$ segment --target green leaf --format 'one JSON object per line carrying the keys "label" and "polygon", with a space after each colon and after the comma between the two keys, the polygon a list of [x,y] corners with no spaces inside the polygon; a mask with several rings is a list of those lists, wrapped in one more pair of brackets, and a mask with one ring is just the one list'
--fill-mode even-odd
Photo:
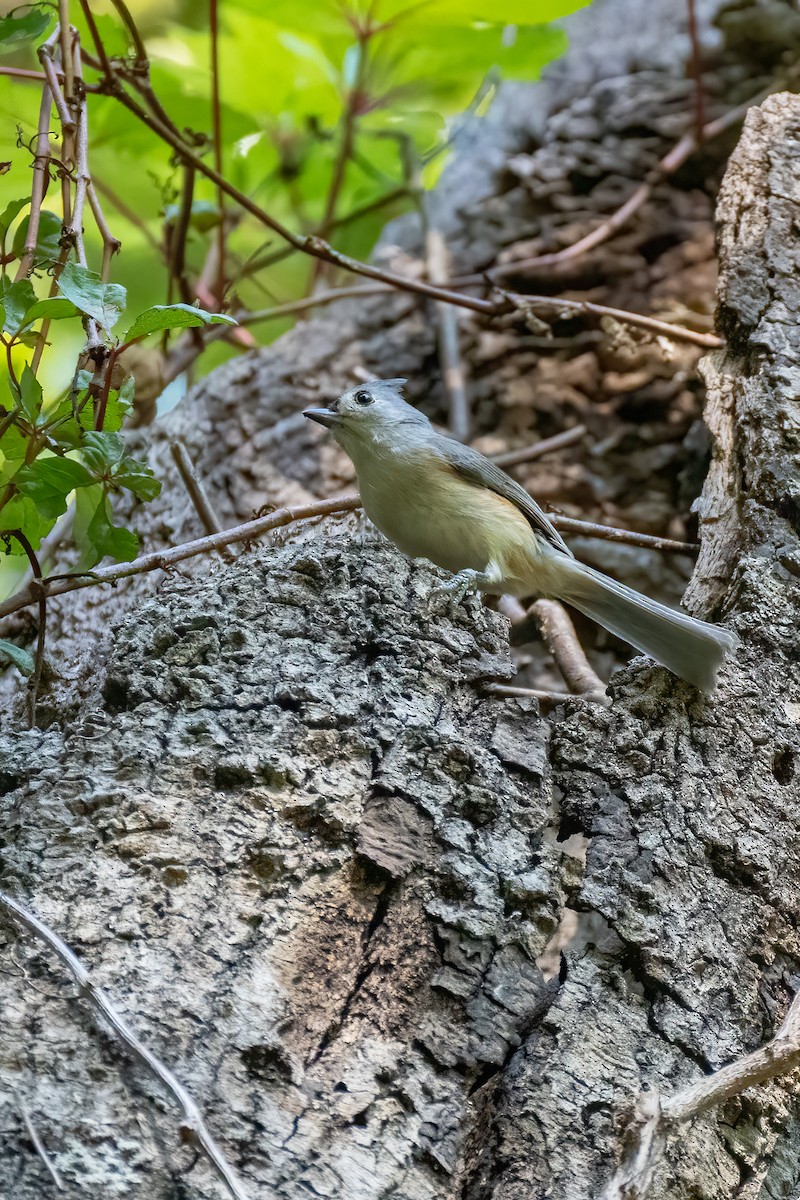
{"label": "green leaf", "polygon": [[[60,252],[60,241],[63,231],[62,219],[55,213],[48,210],[41,210],[34,261],[36,265],[40,265],[45,263],[49,264],[57,258]],[[15,232],[12,248],[13,255],[19,257],[23,254],[29,225],[29,217],[25,217],[20,223]]]}
{"label": "green leaf", "polygon": [[113,328],[125,307],[126,301],[126,289],[120,285],[111,283],[103,284],[100,275],[71,260],[66,263],[58,280],[59,289],[65,297],[73,302],[80,311],[93,318],[105,329]]}
{"label": "green leaf", "polygon": [[130,561],[138,553],[138,538],[131,531],[113,524],[111,506],[101,484],[95,484],[76,493],[76,512],[73,527],[73,535],[81,553],[81,567],[92,567],[106,554],[119,561]]}
{"label": "green leaf", "polygon": [[25,279],[12,284],[6,276],[0,278],[0,294],[5,312],[4,331],[14,334],[20,329],[26,312],[36,303],[36,297],[32,286],[29,280]]}
{"label": "green leaf", "polygon": [[[0,532],[15,529],[21,529],[34,549],[38,549],[41,544],[41,540],[53,527],[55,520],[44,517],[30,497],[16,494],[0,511]],[[15,538],[8,538],[6,552],[16,556],[26,553]]]}
{"label": "green leaf", "polygon": [[16,426],[12,425],[5,431],[0,439],[0,482],[0,487],[4,487],[16,474],[24,462],[28,446],[28,439]]}
{"label": "green leaf", "polygon": [[34,463],[21,469],[15,477],[15,482],[21,494],[32,499],[43,516],[47,518],[56,518],[66,511],[68,496],[73,490],[91,485],[94,481],[89,471],[80,463],[68,458],[39,456]]}
{"label": "green leaf", "polygon": [[25,328],[40,319],[58,320],[78,315],[78,310],[72,302],[63,298],[54,297],[37,301],[24,315],[20,328]]}
{"label": "green leaf", "polygon": [[9,202],[5,209],[0,216],[0,240],[4,240],[12,223],[22,209],[30,203],[30,195],[21,199]]}
{"label": "green leaf", "polygon": [[53,16],[53,12],[36,8],[32,8],[18,16],[11,14],[0,18],[0,51],[16,49],[16,43],[38,39],[47,29]]}
{"label": "green leaf", "polygon": [[99,477],[104,478],[111,478],[119,468],[124,456],[124,447],[122,439],[119,433],[105,431],[101,432],[89,431],[84,436],[82,448],[84,460],[89,470]]}
{"label": "green leaf", "polygon": [[127,455],[123,460],[118,471],[113,478],[114,485],[129,490],[140,500],[148,501],[153,499],[161,493],[161,483],[155,478],[151,469],[148,465]]}
{"label": "green leaf", "polygon": [[197,327],[212,324],[223,323],[236,326],[236,320],[224,314],[212,313],[192,306],[182,303],[167,306],[157,305],[146,310],[137,317],[125,336],[128,341],[157,332],[169,329]]}
{"label": "green leaf", "polygon": [[20,381],[20,400],[23,413],[30,423],[35,425],[42,406],[43,398],[42,387],[27,363],[25,364]]}
{"label": "green leaf", "polygon": [[30,676],[35,668],[35,661],[28,651],[5,639],[0,639],[0,661],[3,657],[17,667],[23,675]]}
{"label": "green leaf", "polygon": [[[201,232],[206,232],[220,223],[220,211],[218,206],[212,202],[204,200],[197,200],[192,203],[190,213],[190,226]],[[164,212],[164,223],[168,226],[173,226],[181,210],[179,204],[168,204]]]}

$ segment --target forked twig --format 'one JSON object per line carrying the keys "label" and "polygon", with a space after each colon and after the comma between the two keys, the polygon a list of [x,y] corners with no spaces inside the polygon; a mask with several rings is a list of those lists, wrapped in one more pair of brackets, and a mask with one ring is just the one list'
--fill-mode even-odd
{"label": "forked twig", "polygon": [[103,991],[94,983],[89,972],[75,953],[60,937],[34,915],[5,892],[0,891],[0,904],[41,941],[49,947],[66,967],[77,983],[80,991],[111,1026],[120,1041],[169,1091],[183,1112],[181,1128],[206,1155],[235,1200],[248,1200],[247,1194],[233,1169],[208,1129],[198,1106],[170,1069],[153,1054],[131,1029]]}

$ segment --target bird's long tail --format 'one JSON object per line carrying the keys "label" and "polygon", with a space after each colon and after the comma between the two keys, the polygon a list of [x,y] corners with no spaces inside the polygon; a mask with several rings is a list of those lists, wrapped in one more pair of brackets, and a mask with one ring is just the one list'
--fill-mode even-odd
{"label": "bird's long tail", "polygon": [[734,634],[659,603],[573,559],[564,557],[559,564],[559,597],[610,631],[670,669],[675,674],[707,692],[713,689],[719,667],[727,652],[734,648],[737,640]]}

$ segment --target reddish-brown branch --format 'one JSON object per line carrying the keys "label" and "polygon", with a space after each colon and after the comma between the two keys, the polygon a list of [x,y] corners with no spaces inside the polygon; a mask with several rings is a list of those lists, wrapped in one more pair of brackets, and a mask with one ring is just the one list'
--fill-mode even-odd
{"label": "reddish-brown branch", "polygon": [[536,620],[542,637],[566,683],[572,692],[577,694],[594,693],[604,694],[606,686],[591,666],[580,644],[573,624],[565,608],[557,600],[539,599],[532,604],[530,611]]}
{"label": "reddish-brown branch", "polygon": [[[218,0],[210,0],[209,15],[210,19],[211,63],[213,147],[215,170],[222,177],[222,122],[220,92]],[[217,250],[217,280],[214,286],[217,305],[222,307],[226,287],[225,244],[226,235],[224,193],[218,185],[217,190],[218,219],[219,223],[216,230]]]}

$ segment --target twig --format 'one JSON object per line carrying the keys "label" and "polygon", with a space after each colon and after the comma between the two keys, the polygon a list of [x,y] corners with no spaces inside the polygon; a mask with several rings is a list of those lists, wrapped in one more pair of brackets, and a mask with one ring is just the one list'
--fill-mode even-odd
{"label": "twig", "polygon": [[61,1191],[65,1190],[63,1182],[58,1171],[48,1153],[31,1119],[26,1107],[17,1097],[20,1113],[29,1138],[35,1150],[48,1172],[56,1188]]}
{"label": "twig", "polygon": [[[466,390],[464,371],[459,344],[459,311],[449,303],[437,302],[438,340],[440,362],[444,384],[448,399],[450,431],[454,437],[463,442],[469,441],[471,427],[470,410]],[[426,247],[428,274],[431,281],[438,284],[446,283],[449,277],[449,257],[447,247],[441,231],[429,220],[426,235]]]}
{"label": "twig", "polygon": [[568,692],[559,692],[491,683],[482,684],[482,691],[486,694],[501,697],[515,697],[524,698],[528,697],[553,703],[558,703],[570,700],[582,700],[607,706],[608,698],[601,694],[589,692],[584,693],[578,696]]}
{"label": "twig", "polygon": [[94,182],[90,179],[88,186],[88,198],[96,224],[103,240],[103,256],[101,272],[102,282],[109,282],[111,260],[115,254],[121,250],[121,241],[112,234],[108,225],[97,195]]}
{"label": "twig", "polygon": [[171,228],[169,242],[169,270],[171,278],[177,282],[181,300],[185,303],[191,303],[193,299],[192,289],[186,276],[185,261],[186,243],[191,219],[195,177],[193,165],[185,164],[183,171],[183,180],[180,203],[177,216]]}
{"label": "twig", "polygon": [[71,40],[72,32],[69,17],[69,0],[58,0],[59,24],[59,33],[61,53],[61,61],[64,79],[64,88],[66,95],[72,97],[74,90],[74,71]]}
{"label": "twig", "polygon": [[570,690],[577,694],[594,693],[605,694],[606,686],[591,666],[580,644],[573,624],[565,608],[557,600],[539,599],[532,604],[530,611],[537,621],[541,635]]}
{"label": "twig", "polygon": [[[493,267],[488,273],[493,280],[528,271],[564,266],[606,241],[629,221],[651,196],[656,183],[676,172],[698,148],[699,144],[712,140],[742,120],[750,108],[761,103],[775,88],[770,87],[703,126],[701,140],[696,133],[687,133],[679,140],[651,171],[648,177],[619,208],[588,234],[574,243],[558,251],[510,261]],[[480,276],[465,276],[460,282],[478,283]]]}
{"label": "twig", "polygon": [[496,465],[506,468],[526,463],[552,452],[569,446],[581,441],[587,433],[586,425],[577,425],[551,437],[540,441],[529,446],[491,456]]}
{"label": "twig", "polygon": [[46,81],[43,87],[39,115],[36,148],[33,167],[33,178],[30,210],[24,248],[14,281],[19,281],[28,277],[34,266],[41,212],[41,208],[49,179],[50,146],[49,141],[49,123],[53,97]]}
{"label": "twig", "polygon": [[[362,507],[359,496],[340,496],[302,506],[281,508],[268,515],[209,536],[163,550],[151,552],[132,561],[96,568],[87,575],[54,576],[44,582],[50,597],[101,584],[114,584],[124,578],[158,569],[166,570],[190,558],[217,550],[225,546],[253,540],[275,529],[301,520],[349,512]],[[0,604],[0,618],[36,602],[29,585]]]}
{"label": "twig", "polygon": [[624,1149],[620,1166],[602,1194],[602,1200],[643,1200],[652,1183],[668,1134],[684,1123],[750,1088],[792,1071],[800,1064],[800,992],[794,998],[783,1022],[772,1040],[760,1048],[662,1101],[655,1092],[643,1093],[638,1099],[622,1137]]}
{"label": "twig", "polygon": [[[187,491],[204,528],[209,535],[223,533],[222,527],[209,499],[203,484],[196,472],[184,443],[177,438],[169,444],[171,453]],[[221,558],[228,563],[234,561],[235,556],[225,544],[217,550]]]}
{"label": "twig", "polygon": [[[351,512],[361,508],[360,496],[344,495],[302,506],[281,508],[268,515],[209,536],[163,550],[154,551],[129,562],[100,567],[87,574],[69,574],[49,577],[42,581],[50,597],[101,584],[114,584],[124,578],[159,569],[166,570],[187,559],[218,550],[222,547],[253,540],[275,529],[302,520]],[[686,551],[697,549],[689,544],[673,542],[637,533],[551,515],[551,522],[560,530],[592,537],[625,542],[650,548]],[[38,599],[29,585],[0,603],[0,619],[32,604]]]}
{"label": "twig", "polygon": [[[366,77],[369,41],[371,34],[371,9],[363,25],[358,25],[356,45],[357,61],[355,77],[349,90],[341,123],[341,135],[318,235],[322,239],[328,238],[335,219],[339,197],[346,177],[347,167],[353,155],[358,117],[362,108],[364,82]],[[320,277],[323,261],[317,258],[312,275],[312,289]]]}
{"label": "twig", "polygon": [[[219,77],[219,43],[218,0],[210,0],[209,15],[210,27],[213,141],[214,164],[217,172],[222,176],[222,124]],[[219,211],[219,223],[217,229],[217,279],[214,290],[220,309],[224,301],[226,281],[225,258],[225,217],[224,194],[218,186],[217,191],[217,203]]]}
{"label": "twig", "polygon": [[699,332],[642,314],[636,314],[587,301],[507,292],[503,289],[496,290],[521,313],[543,309],[554,311],[556,316],[564,314],[589,315],[610,318],[615,321],[641,328],[649,332],[674,341],[685,341],[709,349],[721,348],[724,344],[723,340],[715,335]]}
{"label": "twig", "polygon": [[691,49],[691,73],[694,84],[694,112],[695,134],[698,145],[702,145],[704,140],[705,114],[705,102],[702,77],[702,56],[696,15],[695,0],[687,0],[687,18]]}
{"label": "twig", "polygon": [[636,546],[662,552],[689,554],[696,554],[699,548],[696,543],[683,542],[642,533],[579,520],[551,513],[547,517],[561,532]]}
{"label": "twig", "polygon": [[[394,288],[449,302],[464,308],[491,316],[505,315],[510,311],[538,306],[612,317],[618,321],[636,325],[676,341],[687,341],[708,348],[718,348],[724,344],[720,338],[636,314],[579,301],[560,302],[557,298],[540,296],[520,296],[513,293],[502,293],[499,299],[489,300],[463,295],[456,291],[434,285],[422,279],[412,279],[358,260],[341,253],[322,239],[313,235],[298,235],[291,231],[223,177],[188,146],[159,119],[146,111],[126,92],[109,64],[107,90],[153,132],[174,149],[177,155],[218,186],[234,201],[296,249],[362,276],[386,283]],[[85,10],[88,0],[81,0]]]}
{"label": "twig", "polygon": [[139,229],[145,239],[151,247],[161,258],[164,254],[164,248],[147,226],[141,215],[128,206],[122,198],[102,180],[95,175],[93,179],[93,187],[107,199],[119,213]]}
{"label": "twig", "polygon": [[228,1161],[212,1136],[197,1105],[184,1087],[166,1065],[157,1058],[129,1027],[107,996],[94,982],[89,972],[75,953],[62,939],[32,913],[3,891],[0,891],[0,904],[16,917],[26,928],[49,947],[66,967],[78,985],[81,995],[86,997],[111,1026],[119,1040],[155,1077],[161,1081],[177,1102],[183,1113],[181,1127],[205,1153],[235,1200],[247,1200],[247,1194]]}

